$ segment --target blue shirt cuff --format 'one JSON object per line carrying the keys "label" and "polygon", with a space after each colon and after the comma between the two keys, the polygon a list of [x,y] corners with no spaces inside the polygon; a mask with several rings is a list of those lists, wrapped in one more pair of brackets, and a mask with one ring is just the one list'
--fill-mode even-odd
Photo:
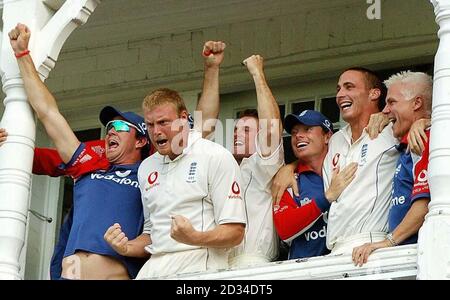
{"label": "blue shirt cuff", "polygon": [[323,213],[327,212],[329,209],[331,205],[327,199],[326,200],[325,195],[321,195],[315,199],[315,201],[317,205]]}
{"label": "blue shirt cuff", "polygon": [[85,149],[86,146],[85,143],[80,143],[80,144],[74,153],[71,159],[68,163],[61,163],[58,167],[58,169],[63,170],[64,170],[69,167],[71,167],[76,160],[84,149]]}

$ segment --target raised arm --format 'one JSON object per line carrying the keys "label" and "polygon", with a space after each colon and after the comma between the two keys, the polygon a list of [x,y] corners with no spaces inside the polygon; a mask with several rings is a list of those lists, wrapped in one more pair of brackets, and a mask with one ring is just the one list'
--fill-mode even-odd
{"label": "raised arm", "polygon": [[273,181],[271,188],[272,199],[274,203],[274,205],[278,205],[283,195],[287,188],[291,187],[295,196],[299,196],[299,194],[296,177],[295,176],[295,171],[298,164],[298,160],[288,164],[280,168],[276,175],[274,176]]}
{"label": "raised arm", "polygon": [[[202,132],[202,136],[205,137],[213,131],[219,112],[219,79],[220,65],[224,58],[224,51],[226,44],[220,41],[209,41],[204,44],[202,55],[205,59],[204,66],[204,75],[203,88],[201,96],[196,109],[202,113],[201,124],[194,124],[197,130]],[[201,129],[196,127],[202,125]],[[193,119],[196,119],[195,114]]]}
{"label": "raised arm", "polygon": [[22,24],[18,24],[9,34],[11,46],[14,51],[24,83],[25,90],[29,101],[39,119],[43,124],[47,133],[54,143],[64,163],[69,162],[80,143],[65,119],[60,113],[55,100],[53,96],[44,84],[40,79],[37,72],[31,57],[28,53],[28,45],[31,33],[27,27]]}
{"label": "raised arm", "polygon": [[280,144],[282,131],[283,130],[280,119],[280,114],[278,105],[266,81],[264,71],[264,59],[259,55],[253,55],[242,61],[247,67],[254,80],[257,97],[257,106],[259,121],[259,126],[258,143],[261,153],[265,157],[270,156],[277,148]]}

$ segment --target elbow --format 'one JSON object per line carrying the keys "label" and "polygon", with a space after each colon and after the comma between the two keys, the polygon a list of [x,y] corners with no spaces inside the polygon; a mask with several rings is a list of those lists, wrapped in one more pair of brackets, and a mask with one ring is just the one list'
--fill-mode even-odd
{"label": "elbow", "polygon": [[244,237],[245,231],[245,225],[243,224],[236,224],[232,235],[233,238],[230,240],[230,244],[229,247],[234,247],[239,245],[242,241]]}

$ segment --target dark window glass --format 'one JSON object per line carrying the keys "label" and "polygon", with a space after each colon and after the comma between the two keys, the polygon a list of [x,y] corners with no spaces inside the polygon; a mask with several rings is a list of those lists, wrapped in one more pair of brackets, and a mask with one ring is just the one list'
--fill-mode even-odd
{"label": "dark window glass", "polygon": [[313,101],[303,101],[305,102],[301,102],[293,103],[292,106],[292,110],[291,108],[292,113],[297,114],[298,114],[305,110],[314,110],[315,108],[315,102]]}
{"label": "dark window glass", "polygon": [[328,98],[323,98],[321,101],[321,110],[322,114],[329,118],[332,123],[336,123],[339,122],[340,114],[339,108],[338,107],[336,103],[336,98],[334,97],[330,97]]}
{"label": "dark window glass", "polygon": [[285,105],[278,105],[280,112],[280,116],[282,120],[285,116],[286,110],[286,109]]}
{"label": "dark window glass", "polygon": [[288,136],[283,137],[283,143],[284,151],[285,163],[288,164],[296,160],[296,158],[292,150],[291,143],[291,137],[290,135]]}

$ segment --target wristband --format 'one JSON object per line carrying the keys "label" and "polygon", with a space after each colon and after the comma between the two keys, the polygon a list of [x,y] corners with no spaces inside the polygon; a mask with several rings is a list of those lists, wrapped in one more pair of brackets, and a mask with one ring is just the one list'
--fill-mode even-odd
{"label": "wristband", "polygon": [[29,54],[30,52],[30,50],[26,49],[28,50],[25,50],[19,53],[15,53],[15,57],[18,58],[20,58]]}
{"label": "wristband", "polygon": [[391,246],[398,246],[398,244],[394,239],[392,233],[388,233],[386,236],[386,239],[390,242]]}

